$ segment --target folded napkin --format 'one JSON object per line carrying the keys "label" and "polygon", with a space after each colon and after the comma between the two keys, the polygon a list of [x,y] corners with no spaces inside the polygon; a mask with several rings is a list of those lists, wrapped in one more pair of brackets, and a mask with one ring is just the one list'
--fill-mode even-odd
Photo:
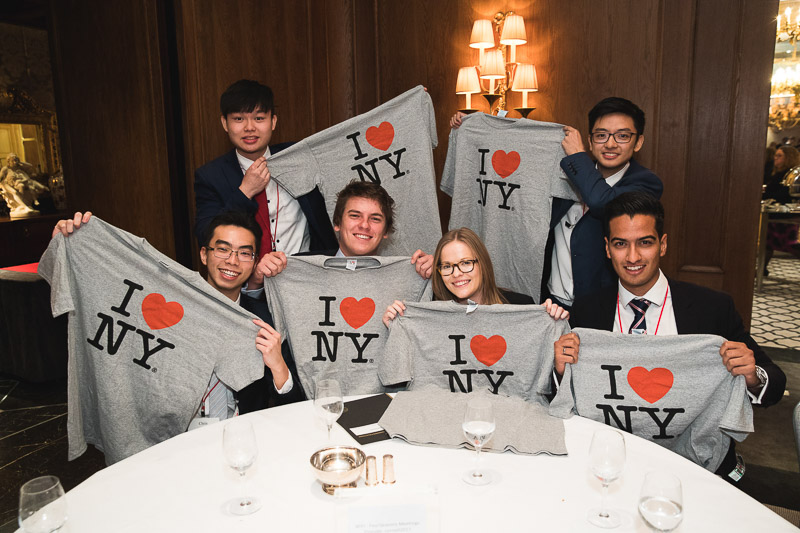
{"label": "folded napkin", "polygon": [[474,397],[487,397],[493,404],[497,431],[483,450],[499,452],[510,451],[514,453],[535,455],[541,453],[553,455],[567,455],[563,420],[549,416],[546,408],[529,403],[519,398],[496,395],[483,390],[466,394],[456,393],[434,387],[428,387],[409,391],[398,392],[378,423],[392,437],[398,437],[412,444],[451,447],[470,447],[461,429],[467,402]]}

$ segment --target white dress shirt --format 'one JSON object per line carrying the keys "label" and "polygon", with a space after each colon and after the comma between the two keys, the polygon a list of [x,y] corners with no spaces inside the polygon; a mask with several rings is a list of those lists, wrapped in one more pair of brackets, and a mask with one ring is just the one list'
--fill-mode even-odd
{"label": "white dress shirt", "polygon": [[[551,273],[548,282],[548,289],[551,294],[567,305],[572,305],[574,298],[574,286],[572,269],[571,248],[570,239],[575,226],[586,213],[587,207],[581,202],[575,202],[554,228],[554,248],[551,261]],[[631,164],[627,162],[624,167],[604,181],[612,188],[622,178]]]}

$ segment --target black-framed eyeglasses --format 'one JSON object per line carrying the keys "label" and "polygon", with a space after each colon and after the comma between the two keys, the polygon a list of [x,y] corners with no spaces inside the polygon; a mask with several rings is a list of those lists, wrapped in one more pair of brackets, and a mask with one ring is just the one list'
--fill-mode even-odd
{"label": "black-framed eyeglasses", "polygon": [[613,137],[616,143],[621,144],[627,144],[638,134],[627,131],[619,131],[614,133],[606,132],[594,132],[590,134],[593,142],[598,144],[602,144],[608,141],[609,137]]}
{"label": "black-framed eyeglasses", "polygon": [[234,252],[240,261],[245,262],[252,262],[255,258],[255,252],[251,249],[242,249],[234,250],[227,246],[219,246],[217,247],[207,247],[207,249],[212,251],[214,256],[218,258],[228,260]]}
{"label": "black-framed eyeglasses", "polygon": [[463,260],[455,264],[441,264],[436,268],[442,276],[448,276],[454,273],[454,269],[457,268],[462,273],[468,273],[474,270],[475,263],[477,263],[479,259],[473,259],[469,260]]}

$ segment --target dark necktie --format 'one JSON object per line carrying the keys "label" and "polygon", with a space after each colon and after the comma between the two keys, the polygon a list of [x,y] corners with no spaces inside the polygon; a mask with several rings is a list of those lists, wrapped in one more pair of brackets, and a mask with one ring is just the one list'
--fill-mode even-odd
{"label": "dark necktie", "polygon": [[637,298],[629,301],[629,307],[634,311],[634,317],[628,332],[630,335],[635,330],[646,330],[647,326],[646,325],[645,314],[651,302],[642,298]]}
{"label": "dark necktie", "polygon": [[257,221],[262,229],[262,239],[259,259],[267,253],[272,252],[272,240],[269,209],[265,190],[255,196],[258,206],[256,217]]}

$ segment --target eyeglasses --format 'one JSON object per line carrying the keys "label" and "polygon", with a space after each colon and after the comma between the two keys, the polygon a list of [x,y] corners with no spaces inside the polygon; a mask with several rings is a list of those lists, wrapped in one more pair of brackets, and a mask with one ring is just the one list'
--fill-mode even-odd
{"label": "eyeglasses", "polygon": [[436,268],[442,276],[448,276],[454,273],[454,269],[457,268],[462,273],[468,273],[474,270],[475,263],[479,261],[476,259],[472,259],[470,260],[463,260],[455,264],[441,264]]}
{"label": "eyeglasses", "polygon": [[250,249],[243,249],[233,250],[232,248],[225,246],[220,246],[218,247],[207,247],[207,249],[213,251],[214,256],[221,259],[229,259],[234,252],[240,261],[245,262],[253,262],[255,257],[255,252]]}
{"label": "eyeglasses", "polygon": [[614,133],[606,132],[595,132],[591,133],[592,141],[599,144],[605,143],[611,136],[619,144],[626,144],[631,142],[632,138],[638,134],[626,131],[619,131]]}

